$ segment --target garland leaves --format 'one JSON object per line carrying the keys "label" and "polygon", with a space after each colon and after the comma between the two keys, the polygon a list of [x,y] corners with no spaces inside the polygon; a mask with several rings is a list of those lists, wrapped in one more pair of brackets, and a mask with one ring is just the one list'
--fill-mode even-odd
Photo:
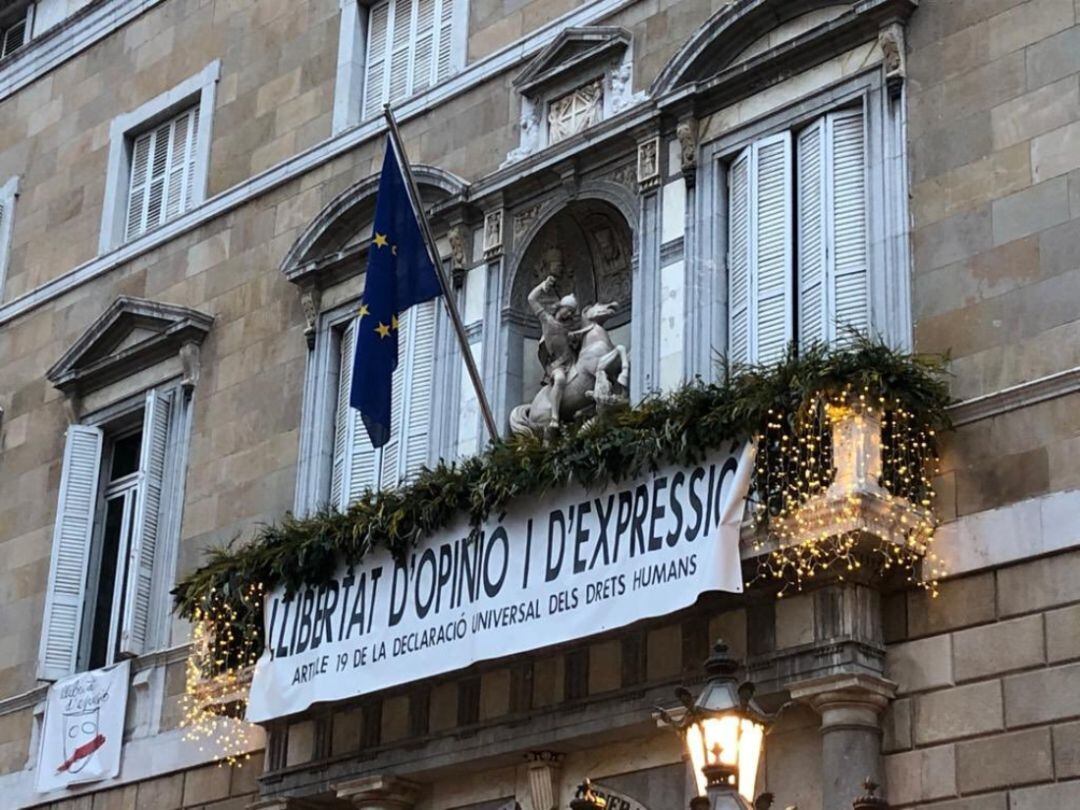
{"label": "garland leaves", "polygon": [[209,551],[204,565],[184,578],[174,590],[176,612],[193,619],[212,602],[223,599],[236,605],[237,621],[261,623],[260,610],[241,597],[255,587],[296,589],[330,579],[340,563],[357,564],[372,548],[385,547],[397,557],[465,512],[476,526],[518,498],[538,495],[574,483],[592,489],[638,476],[667,463],[692,464],[733,438],[761,435],[772,413],[801,421],[822,396],[852,388],[899,403],[924,429],[948,428],[948,390],[943,378],[943,358],[909,355],[858,336],[846,350],[817,346],[789,355],[777,365],[733,368],[725,363],[723,383],[694,382],[667,395],[649,397],[635,407],[621,409],[585,423],[568,426],[547,443],[532,437],[515,437],[492,444],[483,454],[458,463],[443,463],[420,472],[411,483],[395,490],[368,492],[343,513],[327,509],[304,519],[288,514],[277,524],[261,526],[252,539]]}

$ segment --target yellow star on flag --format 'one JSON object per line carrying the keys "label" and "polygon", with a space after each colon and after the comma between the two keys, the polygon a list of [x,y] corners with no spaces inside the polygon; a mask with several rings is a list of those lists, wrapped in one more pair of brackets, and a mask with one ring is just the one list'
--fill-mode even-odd
{"label": "yellow star on flag", "polygon": [[391,317],[391,329],[397,330],[399,326],[399,322],[396,314]]}
{"label": "yellow star on flag", "polygon": [[379,334],[380,338],[384,338],[388,337],[392,328],[380,322],[376,328],[375,326],[375,331]]}
{"label": "yellow star on flag", "polygon": [[357,311],[358,319],[362,321],[363,317],[370,314],[369,308],[365,303],[361,303]]}
{"label": "yellow star on flag", "polygon": [[385,247],[389,244],[388,240],[386,235],[376,232],[373,240],[375,245],[380,248]]}

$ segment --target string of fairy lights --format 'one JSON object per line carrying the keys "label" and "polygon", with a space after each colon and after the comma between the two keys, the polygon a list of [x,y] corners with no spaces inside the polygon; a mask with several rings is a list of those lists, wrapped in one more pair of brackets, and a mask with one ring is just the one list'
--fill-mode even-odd
{"label": "string of fairy lights", "polygon": [[[761,552],[760,576],[781,582],[779,596],[803,588],[811,579],[834,575],[842,579],[870,565],[884,573],[897,569],[912,583],[934,595],[945,570],[932,545],[936,525],[933,510],[938,459],[934,429],[899,401],[848,387],[835,394],[820,394],[795,411],[770,410],[763,430],[754,438],[757,446],[752,501],[756,531],[755,550]],[[252,670],[262,651],[263,584],[247,586],[238,597],[212,590],[193,614],[192,651],[187,661],[186,688],[181,700],[185,738],[221,764],[240,765],[250,758],[252,726],[243,721]],[[864,470],[858,486],[844,479],[852,476],[851,466],[866,465],[868,456],[880,459],[880,469]],[[845,425],[854,430],[841,438],[835,431]],[[871,504],[867,500],[866,473],[870,473]],[[855,447],[869,441],[870,449]]]}
{"label": "string of fairy lights", "polygon": [[251,757],[251,735],[255,727],[244,720],[251,672],[263,648],[261,621],[251,619],[261,616],[264,589],[261,583],[244,588],[238,601],[223,598],[220,592],[212,591],[193,615],[192,647],[187,660],[185,690],[180,700],[185,741],[197,744],[199,752],[207,754],[219,764],[239,767]]}
{"label": "string of fairy lights", "polygon": [[[827,574],[843,578],[873,564],[883,572],[900,569],[908,582],[936,595],[945,568],[932,546],[936,525],[932,509],[935,497],[933,480],[939,470],[934,431],[898,401],[848,387],[833,395],[821,394],[797,412],[770,410],[764,430],[756,437],[757,449],[753,516],[757,527],[754,550],[761,551],[760,576],[781,582],[780,596]],[[869,503],[863,487],[836,485],[837,468],[835,456],[852,448],[837,447],[832,432],[844,420],[853,420],[880,455],[876,499]]]}

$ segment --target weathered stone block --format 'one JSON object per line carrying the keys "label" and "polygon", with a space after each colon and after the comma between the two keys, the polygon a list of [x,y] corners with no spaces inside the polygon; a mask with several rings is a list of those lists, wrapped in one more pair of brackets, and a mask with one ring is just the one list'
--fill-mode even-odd
{"label": "weathered stone block", "polygon": [[313,720],[305,720],[296,723],[290,724],[288,728],[286,759],[286,766],[292,766],[312,761],[314,755],[316,725]]}
{"label": "weathered stone block", "polygon": [[142,808],[155,808],[155,810],[175,810],[182,807],[184,775],[180,773],[149,780],[139,783],[137,790],[137,805]]}
{"label": "weathered stone block", "polygon": [[953,684],[952,651],[950,635],[944,634],[915,641],[892,645],[886,651],[886,673],[889,678],[897,683],[898,694],[923,691]]}
{"label": "weathered stone block", "polygon": [[995,582],[993,572],[948,580],[941,583],[938,596],[934,598],[922,590],[910,592],[907,596],[908,632],[913,637],[933,634],[992,621],[996,614],[996,602]]}
{"label": "weathered stone block", "polygon": [[1045,613],[1047,646],[1047,660],[1052,663],[1074,658],[1080,657],[1080,604]]}
{"label": "weathered stone block", "polygon": [[1005,718],[1007,726],[1012,727],[1048,722],[1075,717],[1080,713],[1080,663],[1078,663],[1008,677],[1004,681]]}
{"label": "weathered stone block", "polygon": [[617,689],[621,684],[622,663],[621,648],[621,643],[617,638],[589,646],[589,665],[588,669],[589,677],[588,690],[590,694],[600,693]]}
{"label": "weathered stone block", "polygon": [[509,710],[510,680],[510,669],[499,669],[484,673],[481,677],[480,706],[480,720],[489,720],[506,714]]}
{"label": "weathered stone block", "polygon": [[976,792],[993,788],[1010,787],[1044,781],[1053,778],[1053,766],[1050,731],[1046,727],[1026,731],[997,735],[989,738],[960,743],[956,745],[958,787],[962,793]]}
{"label": "weathered stone block", "polygon": [[897,806],[949,797],[957,795],[955,756],[954,745],[942,745],[931,748],[885,756],[884,760],[888,798],[892,806]]}
{"label": "weathered stone block", "polygon": [[384,743],[388,743],[402,739],[408,735],[409,727],[409,695],[398,695],[384,700],[382,709],[380,741]]}
{"label": "weathered stone block", "polygon": [[994,147],[998,149],[1017,144],[1062,126],[1080,117],[1080,85],[1074,76],[1070,76],[999,105],[991,111],[991,123]]}
{"label": "weathered stone block", "polygon": [[1029,89],[1039,87],[1080,72],[1080,28],[1072,27],[1029,47],[1026,52],[1027,85]]}
{"label": "weathered stone block", "polygon": [[953,634],[953,668],[957,682],[985,677],[1011,670],[1025,668],[1044,663],[1045,657],[1041,614],[960,631]]}
{"label": "weathered stone block", "polygon": [[721,638],[727,643],[732,655],[739,660],[745,659],[747,652],[747,620],[745,610],[733,610],[711,617],[709,621],[709,636],[711,643]]}
{"label": "weathered stone block", "polygon": [[932,805],[933,810],[1007,810],[1007,792],[989,794],[939,803]]}
{"label": "weathered stone block", "polygon": [[915,700],[914,728],[916,744],[920,745],[996,731],[1004,728],[1004,717],[1000,684],[996,680],[939,691],[919,696]]}
{"label": "weathered stone block", "polygon": [[337,755],[358,750],[363,726],[363,712],[361,707],[354,707],[346,710],[334,712],[332,720],[331,743],[331,755]]}
{"label": "weathered stone block", "polygon": [[910,749],[912,745],[912,732],[911,723],[912,703],[911,699],[906,698],[892,701],[882,716],[882,730],[883,734],[882,749],[885,754]]}
{"label": "weathered stone block", "polygon": [[1080,721],[1053,726],[1053,735],[1054,771],[1057,779],[1080,776]]}
{"label": "weathered stone block", "polygon": [[991,247],[993,243],[992,224],[989,204],[976,209],[963,212],[914,231],[913,237],[915,264],[921,270],[940,267],[966,259]]}
{"label": "weathered stone block", "polygon": [[1009,567],[998,571],[999,610],[1002,617],[1053,607],[1080,600],[1080,552],[1070,552]]}
{"label": "weathered stone block", "polygon": [[1080,120],[1074,122],[1033,139],[1031,143],[1031,168],[1035,182],[1041,182],[1069,172],[1080,167]]}
{"label": "weathered stone block", "polygon": [[93,798],[93,810],[136,810],[138,806],[137,801],[137,785],[128,786],[98,793]]}
{"label": "weathered stone block", "polygon": [[1009,792],[1009,810],[1061,810],[1076,806],[1077,784],[1066,782],[1018,789]]}
{"label": "weathered stone block", "polygon": [[208,766],[187,771],[184,775],[183,802],[184,806],[188,806],[213,801],[227,797],[229,793],[230,774],[228,769],[215,766]]}
{"label": "weathered stone block", "polygon": [[647,652],[646,665],[647,679],[652,680],[675,676],[681,672],[681,629],[679,625],[671,625],[649,631],[647,638]]}
{"label": "weathered stone block", "polygon": [[457,684],[453,682],[439,684],[433,687],[430,702],[429,729],[434,733],[447,730],[455,726],[457,721]]}
{"label": "weathered stone block", "polygon": [[995,245],[1000,245],[1059,224],[1069,219],[1067,180],[1063,177],[1056,177],[996,201],[992,204],[993,214],[993,240]]}

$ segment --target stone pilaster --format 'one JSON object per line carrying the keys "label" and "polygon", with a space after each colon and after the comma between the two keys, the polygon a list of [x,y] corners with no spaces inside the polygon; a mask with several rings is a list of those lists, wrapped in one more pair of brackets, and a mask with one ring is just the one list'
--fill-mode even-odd
{"label": "stone pilaster", "polygon": [[335,785],[337,798],[350,803],[357,810],[410,810],[414,807],[420,786],[409,780],[389,775],[373,775]]}
{"label": "stone pilaster", "polygon": [[805,702],[821,715],[822,756],[821,773],[824,810],[849,810],[854,800],[864,793],[866,780],[882,782],[881,734],[881,714],[895,694],[896,684],[883,678],[864,674],[837,674],[796,683],[790,687],[792,699]]}

